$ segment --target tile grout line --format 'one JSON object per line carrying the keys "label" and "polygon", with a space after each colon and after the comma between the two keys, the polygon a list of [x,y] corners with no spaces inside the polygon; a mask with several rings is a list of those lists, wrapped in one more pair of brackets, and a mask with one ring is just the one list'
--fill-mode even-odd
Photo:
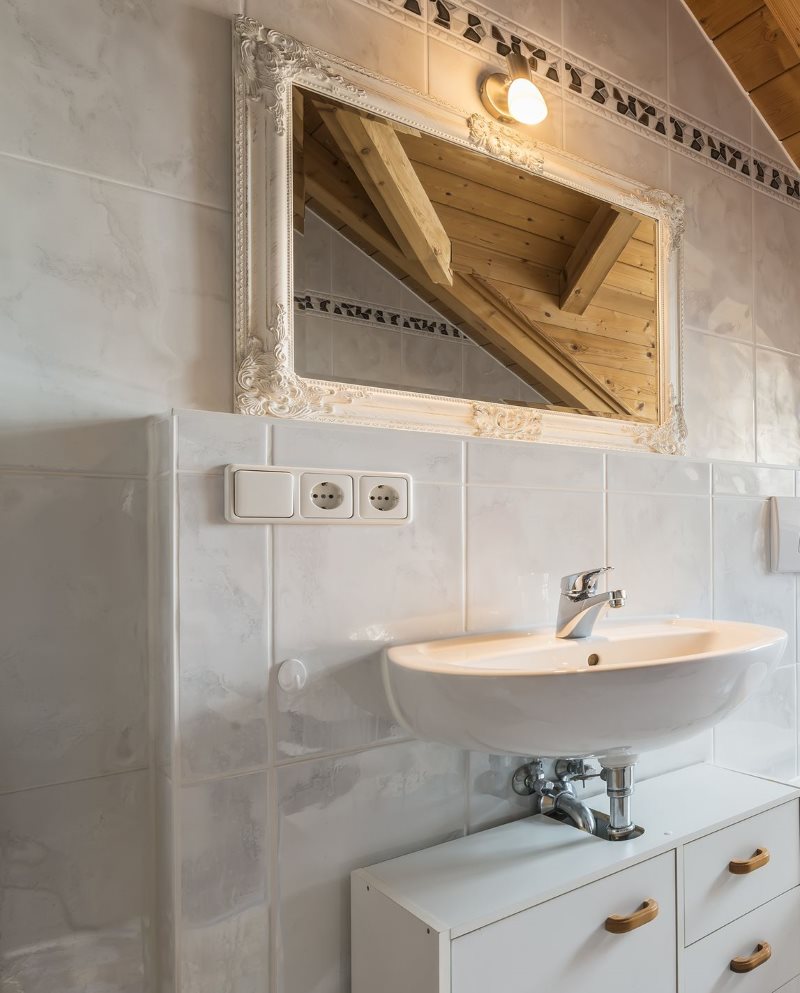
{"label": "tile grout line", "polygon": [[52,162],[5,151],[0,151],[0,159],[5,159],[86,179],[161,197],[198,207],[226,214],[232,214],[233,210],[232,206],[223,206],[200,200],[152,187],[143,186],[101,174],[93,173]]}
{"label": "tile grout line", "polygon": [[45,790],[85,783],[95,782],[121,776],[133,775],[150,771],[150,765],[140,765],[127,769],[114,771],[70,779],[47,782],[9,789],[0,789],[0,797],[9,797],[19,794],[32,792],[38,790]]}

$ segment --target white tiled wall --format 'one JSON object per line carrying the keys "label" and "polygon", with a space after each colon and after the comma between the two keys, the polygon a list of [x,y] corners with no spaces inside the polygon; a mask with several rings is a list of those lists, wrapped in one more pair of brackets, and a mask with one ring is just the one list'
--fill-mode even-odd
{"label": "white tiled wall", "polygon": [[[154,988],[252,993],[345,993],[346,904],[341,882],[350,866],[489,824],[521,810],[507,795],[507,762],[404,741],[353,697],[352,664],[376,638],[414,634],[414,616],[383,611],[378,588],[365,591],[364,617],[345,611],[347,645],[310,624],[301,646],[315,668],[307,691],[293,700],[270,693],[272,638],[293,645],[271,584],[295,575],[329,617],[335,588],[314,579],[307,545],[290,565],[285,547],[238,548],[231,527],[223,533],[208,467],[267,455],[263,423],[215,417],[184,426],[179,454],[185,521],[181,589],[196,605],[180,633],[194,650],[178,670],[158,633],[171,623],[162,596],[147,606],[147,416],[173,406],[230,410],[230,16],[241,11],[439,97],[476,109],[475,76],[487,63],[413,17],[388,18],[383,1],[182,0],[0,0],[0,341],[0,505],[3,511],[0,623],[3,631],[0,950],[4,982],[28,993],[137,993]],[[368,432],[280,428],[273,440],[273,460],[324,464],[333,451],[349,467],[401,467],[416,475],[428,514],[411,547],[378,549],[400,555],[403,577],[429,590],[412,594],[424,630],[501,622],[552,609],[547,570],[558,570],[560,546],[535,534],[525,497],[554,528],[598,521],[616,565],[637,579],[630,611],[656,600],[729,614],[753,610],[776,621],[795,617],[795,586],[766,576],[756,524],[767,492],[793,490],[792,468],[800,461],[796,264],[800,212],[588,110],[549,86],[550,117],[536,134],[626,174],[685,195],[688,204],[686,369],[691,456],[775,465],[776,469],[714,465],[714,496],[665,470],[616,473],[598,454],[479,444],[466,464],[450,439],[410,434],[383,436],[377,453]],[[777,157],[783,155],[678,0],[490,0],[495,11]],[[783,774],[795,770],[795,671],[791,657],[770,685],[716,737],[717,758]],[[492,601],[472,534],[483,534],[519,576]],[[694,571],[681,582],[675,566],[644,574],[631,543],[635,535]],[[154,563],[150,580],[170,585],[169,520],[154,522]],[[498,515],[512,515],[531,542],[529,551],[509,545]],[[436,558],[454,545],[467,564],[460,580]],[[377,567],[363,538],[349,581]],[[173,490],[167,461],[153,485],[163,508]],[[170,720],[182,701],[180,739],[173,743]],[[557,517],[559,493],[581,514]],[[147,729],[147,685],[153,687],[155,724]],[[224,603],[230,641],[213,627]],[[703,742],[680,755],[683,762],[708,753]],[[158,907],[160,954],[150,942]],[[166,844],[153,863],[153,830]],[[252,605],[263,594],[271,607],[266,616]],[[309,919],[308,941],[291,924]],[[584,554],[580,536],[563,544]],[[157,665],[148,681],[148,646]],[[263,939],[273,915],[272,948]]]}
{"label": "white tiled wall", "polygon": [[[758,621],[790,631],[788,652],[770,682],[715,732],[641,758],[640,778],[702,760],[783,778],[797,776],[797,579],[767,571],[767,495],[795,493],[794,469],[498,442],[284,422],[180,411],[175,419],[178,468],[175,506],[178,634],[173,672],[177,693],[173,779],[178,810],[174,845],[183,850],[178,885],[183,905],[176,934],[177,967],[182,989],[212,990],[262,960],[268,919],[274,990],[343,993],[348,989],[348,876],[350,869],[527,813],[531,805],[510,792],[514,758],[475,754],[408,739],[387,713],[378,668],[379,651],[388,642],[553,622],[562,575],[602,562],[615,565],[614,581],[628,590],[626,616],[668,613]],[[414,476],[415,518],[401,528],[235,527],[224,523],[222,467],[232,460],[410,472]],[[277,668],[289,658],[300,658],[309,670],[305,688],[287,692],[277,686]]]}

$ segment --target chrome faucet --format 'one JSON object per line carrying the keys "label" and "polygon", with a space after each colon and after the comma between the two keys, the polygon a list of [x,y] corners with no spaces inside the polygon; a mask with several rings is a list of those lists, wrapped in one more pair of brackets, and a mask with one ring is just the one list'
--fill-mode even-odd
{"label": "chrome faucet", "polygon": [[596,590],[599,577],[612,569],[607,566],[585,571],[563,577],[561,581],[561,591],[556,628],[556,637],[570,639],[589,637],[597,620],[607,607],[620,608],[625,604],[626,592],[620,589],[598,594]]}

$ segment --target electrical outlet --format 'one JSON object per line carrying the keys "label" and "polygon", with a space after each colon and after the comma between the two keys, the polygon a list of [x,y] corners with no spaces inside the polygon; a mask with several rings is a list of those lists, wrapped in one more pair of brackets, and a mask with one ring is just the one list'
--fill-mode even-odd
{"label": "electrical outlet", "polygon": [[302,517],[308,519],[351,519],[354,514],[354,489],[352,476],[340,473],[302,473],[300,480],[300,512]]}
{"label": "electrical outlet", "polygon": [[358,510],[360,519],[377,521],[402,520],[409,518],[409,480],[402,476],[370,476],[364,475],[359,478],[359,497]]}

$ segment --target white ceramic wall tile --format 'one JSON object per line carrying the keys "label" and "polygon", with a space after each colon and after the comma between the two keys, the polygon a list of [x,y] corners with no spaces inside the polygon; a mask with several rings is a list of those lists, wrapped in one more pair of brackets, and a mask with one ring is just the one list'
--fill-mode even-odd
{"label": "white ceramic wall tile", "polygon": [[608,561],[615,566],[614,585],[624,587],[628,595],[624,613],[631,616],[675,613],[691,617],[709,617],[711,608],[711,537],[710,502],[708,498],[679,495],[610,493],[608,497]]}
{"label": "white ceramic wall tile", "polygon": [[267,696],[269,673],[267,543],[268,527],[261,525],[230,526],[223,518],[223,483],[220,477],[182,475],[179,479],[178,547],[179,645],[179,710],[182,771],[184,780],[247,770],[267,762]]}
{"label": "white ceramic wall tile", "polygon": [[680,0],[667,0],[669,20],[669,100],[672,105],[728,134],[746,145],[751,143],[751,102],[693,15]]}
{"label": "white ceramic wall tile", "polygon": [[717,463],[713,465],[713,490],[715,494],[750,496],[793,496],[795,492],[795,473],[789,469],[763,468],[733,464]]}
{"label": "white ceramic wall tile", "polygon": [[685,366],[686,414],[689,432],[687,446],[690,455],[695,457],[755,461],[754,347],[748,344],[728,341],[712,335],[698,333],[687,329],[684,336]]}
{"label": "white ceramic wall tile", "polygon": [[800,358],[778,352],[756,348],[756,401],[758,432],[757,437],[757,453],[758,461],[775,464],[796,465],[800,462]]}
{"label": "white ceramic wall tile", "polygon": [[296,311],[294,315],[294,367],[298,375],[308,378],[322,378],[331,379],[333,375],[333,347],[340,324],[327,315]]}
{"label": "white ceramic wall tile", "polygon": [[267,455],[269,423],[264,417],[244,417],[240,415],[181,410],[175,413],[175,427],[178,470],[220,474],[226,465],[232,463],[267,464]]}
{"label": "white ceramic wall tile", "polygon": [[797,709],[796,666],[786,666],[778,669],[753,696],[714,730],[715,742],[715,763],[757,775],[763,775],[787,781],[797,775]]}
{"label": "white ceramic wall tile", "polygon": [[756,336],[759,343],[794,353],[800,353],[800,337],[797,332],[796,317],[800,310],[800,286],[796,277],[795,261],[800,255],[800,210],[788,210],[782,203],[762,195],[757,198],[757,208],[754,214],[754,251],[756,314]]}
{"label": "white ceramic wall tile", "polygon": [[635,777],[637,781],[643,781],[687,766],[712,760],[713,746],[713,732],[710,730],[678,744],[642,753],[636,766]]}
{"label": "white ceramic wall tile", "polygon": [[462,629],[462,492],[458,487],[417,484],[414,493],[414,517],[412,523],[394,528],[378,527],[339,528],[307,526],[274,528],[275,662],[297,657],[308,667],[309,679],[305,689],[288,692],[276,689],[278,755],[286,758],[357,747],[401,733],[388,713],[382,716],[385,705],[379,667],[379,653],[387,643],[458,634]]}
{"label": "white ceramic wall tile", "polygon": [[[2,313],[4,354],[0,370],[0,418],[5,426],[0,441],[0,464],[43,464],[50,457],[55,468],[104,466],[119,471],[139,471],[146,456],[146,433],[130,454],[124,449],[112,453],[108,422],[159,412],[175,404],[230,410],[230,217],[219,211],[2,157],[0,161],[0,211],[6,220],[0,231],[0,296],[5,301]],[[96,424],[83,437],[77,428],[88,420]]]}
{"label": "white ceramic wall tile", "polygon": [[0,532],[1,591],[0,608],[4,663],[0,668],[0,792],[139,768],[147,764],[146,482],[136,480],[0,473],[0,501],[4,524]]}
{"label": "white ceramic wall tile", "polygon": [[534,803],[531,797],[518,796],[512,789],[511,782],[515,769],[530,761],[529,757],[487,754],[483,752],[469,752],[469,792],[468,831],[472,833],[488,829],[511,820],[529,816],[533,813]]}
{"label": "white ceramic wall tile", "polygon": [[669,162],[666,139],[659,142],[621,127],[615,122],[588,109],[581,104],[567,101],[564,111],[564,146],[566,150],[630,178],[663,190],[669,187]]}
{"label": "white ceramic wall tile", "polygon": [[335,237],[339,243],[344,240],[327,224],[312,211],[308,210],[305,217],[303,237],[295,236],[295,243],[302,242],[302,270],[295,269],[295,291],[312,290],[321,293],[332,292],[333,241]]}
{"label": "white ceramic wall tile", "polygon": [[563,42],[565,49],[589,59],[595,64],[627,80],[635,81],[637,86],[658,97],[666,98],[667,93],[667,20],[665,3],[661,0],[631,4],[621,0],[594,0],[590,5],[580,0],[562,0],[563,14]]}
{"label": "white ceramic wall tile", "polygon": [[3,151],[228,208],[230,204],[230,102],[227,81],[230,71],[230,26],[225,19],[166,0],[144,0],[138,4],[109,5],[100,0],[63,0],[55,5],[44,0],[28,0],[24,3],[5,3],[0,10],[0,35],[4,40],[4,56],[0,61],[0,87],[5,95],[0,126],[0,147]]}
{"label": "white ceramic wall tile", "polygon": [[[334,230],[327,245],[331,255],[331,289],[334,294],[342,297],[379,305],[388,308],[400,307],[403,301],[405,288],[402,283],[344,236]],[[312,240],[311,232],[307,231],[304,239],[307,244]]]}
{"label": "white ceramic wall tile", "polygon": [[180,950],[180,993],[218,993],[222,990],[269,993],[270,896],[268,822],[268,773],[264,772],[183,787],[180,806],[182,856]]}
{"label": "white ceramic wall tile", "polygon": [[684,242],[684,264],[685,321],[689,327],[743,340],[753,340],[753,255],[752,220],[753,190],[744,184],[721,175],[700,162],[673,151],[670,156],[670,187],[672,193],[682,196],[686,203],[686,232]]}
{"label": "white ceramic wall tile", "polygon": [[788,631],[789,639],[782,664],[793,664],[796,658],[795,640],[796,584],[794,575],[770,572],[769,557],[770,526],[768,501],[762,498],[719,497],[714,499],[713,515],[714,571],[714,618],[762,623]]}
{"label": "white ceramic wall tile", "polygon": [[149,866],[149,789],[147,772],[133,772],[0,796],[0,889],[3,893],[0,971],[4,991],[30,993],[144,993],[151,988],[144,971],[143,950],[147,941]]}
{"label": "white ceramic wall tile", "polygon": [[710,491],[710,465],[706,462],[698,462],[652,455],[638,456],[609,453],[607,457],[607,487],[609,491],[630,492],[651,492],[699,495],[707,495]]}
{"label": "white ceramic wall tile", "polygon": [[397,381],[397,370],[401,368],[401,335],[388,333],[382,329],[371,327],[362,323],[338,321],[332,331],[333,338],[332,359],[332,374],[335,379],[392,388]]}
{"label": "white ceramic wall tile", "polygon": [[397,334],[401,341],[402,367],[401,376],[397,379],[399,387],[413,390],[430,391],[457,396],[462,395],[462,355],[466,346],[456,340],[429,338],[413,334]]}
{"label": "white ceramic wall tile", "polygon": [[752,146],[757,152],[794,172],[796,167],[784,146],[766,123],[753,104],[751,117],[752,137]]}
{"label": "white ceramic wall tile", "polygon": [[175,993],[177,977],[176,958],[177,947],[176,938],[176,919],[178,868],[176,864],[176,819],[174,815],[173,781],[160,771],[155,774],[155,904],[157,908],[154,935],[156,945],[154,958],[158,972],[157,993]]}
{"label": "white ceramic wall tile", "polygon": [[425,40],[422,19],[411,18],[412,27],[349,0],[304,0],[301,12],[296,5],[282,0],[244,0],[246,14],[275,29],[297,37],[302,41],[423,91],[425,87]]}
{"label": "white ceramic wall tile", "polygon": [[561,40],[562,27],[561,23],[562,11],[561,0],[489,0],[484,6],[517,24],[526,26],[537,36],[559,45]]}
{"label": "white ceramic wall tile", "polygon": [[523,390],[529,389],[520,379],[486,352],[482,347],[470,343],[463,345],[463,391],[462,395],[471,399],[493,401],[520,398]]}
{"label": "white ceramic wall tile", "polygon": [[368,750],[358,754],[311,762],[293,763],[278,770],[279,840],[277,859],[280,874],[277,945],[278,977],[277,993],[342,993],[349,988],[349,874],[353,869],[448,840],[463,833],[465,824],[466,753],[431,743],[409,742]]}
{"label": "white ceramic wall tile", "polygon": [[467,627],[473,631],[552,624],[556,616],[561,576],[604,563],[603,494],[470,486],[467,495]]}
{"label": "white ceramic wall tile", "polygon": [[158,770],[172,775],[176,734],[175,721],[175,705],[177,700],[174,627],[178,601],[177,592],[174,587],[176,479],[174,475],[165,475],[151,481],[149,490],[150,518],[149,553],[151,557],[149,580],[150,618],[150,734],[154,747],[153,757]]}
{"label": "white ceramic wall tile", "polygon": [[599,490],[603,488],[603,455],[600,451],[548,445],[526,445],[510,442],[475,440],[467,445],[467,483],[472,484],[487,484],[501,486],[517,486],[548,489]]}
{"label": "white ceramic wall tile", "polygon": [[416,482],[461,482],[463,442],[457,438],[443,435],[343,426],[306,424],[286,421],[280,422],[273,421],[272,464],[373,471],[380,470],[410,473]]}

